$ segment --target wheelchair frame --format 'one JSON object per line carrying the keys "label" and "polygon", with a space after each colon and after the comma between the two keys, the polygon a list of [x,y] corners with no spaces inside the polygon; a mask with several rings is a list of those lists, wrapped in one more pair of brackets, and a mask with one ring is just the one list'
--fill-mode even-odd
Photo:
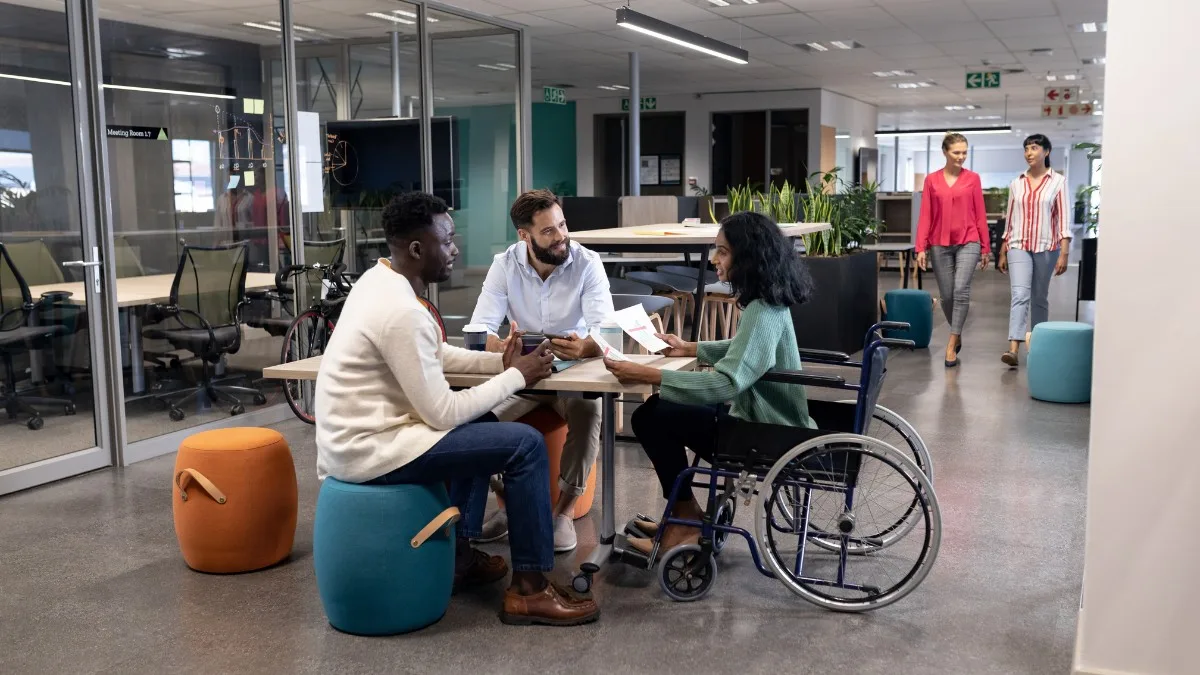
{"label": "wheelchair frame", "polygon": [[[877,608],[898,600],[918,585],[934,562],[940,540],[940,516],[931,482],[922,467],[883,441],[864,435],[873,416],[886,370],[888,347],[913,347],[912,341],[882,338],[881,329],[905,330],[909,325],[895,322],[882,322],[872,326],[865,338],[862,362],[853,362],[843,353],[801,349],[802,358],[807,362],[860,368],[859,383],[853,383],[840,376],[793,371],[770,371],[761,380],[823,387],[857,392],[852,432],[831,431],[818,434],[783,453],[763,475],[758,475],[766,465],[755,465],[747,454],[740,465],[721,456],[720,440],[709,467],[699,466],[699,458],[675,479],[648,558],[629,547],[627,539],[619,538],[619,559],[648,570],[658,558],[662,534],[667,524],[701,529],[700,545],[682,545],[663,554],[659,580],[665,592],[675,600],[690,601],[704,596],[716,580],[715,558],[731,534],[741,535],[748,544],[755,567],[766,576],[778,578],[792,591],[821,606],[840,611],[860,611]],[[870,594],[880,589],[846,582],[846,570],[850,556],[872,554],[905,537],[916,525],[912,523],[889,542],[863,537],[854,551],[849,550],[849,532],[842,519],[852,517],[862,456],[872,456],[886,463],[907,479],[916,497],[903,516],[879,537],[908,522],[915,506],[921,501],[929,517],[920,559],[906,577],[889,592],[906,584],[918,573],[921,578],[894,597],[856,603],[824,599],[801,587],[805,584],[827,586]],[[774,557],[761,555],[755,537],[747,530],[733,524],[737,499],[743,499],[747,507],[756,495],[762,507],[755,510],[757,542],[771,549],[770,527],[776,527],[773,514],[766,513],[781,488],[773,483],[794,458],[839,441],[860,449],[833,451],[846,454],[845,484],[811,478],[800,482],[793,476],[785,478],[790,489],[804,489],[805,497],[798,532],[804,532],[796,558],[795,579],[787,575]],[[841,532],[810,531],[810,496],[813,489],[844,493],[844,510],[837,524]],[[803,558],[807,542],[838,553],[837,581],[803,576]],[[709,490],[705,514],[700,522],[671,515],[684,483]],[[674,574],[677,581],[687,579],[687,588],[682,592],[667,579]],[[627,533],[637,531],[634,519],[626,528]],[[763,520],[768,520],[766,536],[761,532]],[[692,577],[701,585],[691,588]],[[764,503],[764,491],[771,495]],[[796,514],[785,514],[794,521]],[[772,484],[760,488],[769,479]]]}

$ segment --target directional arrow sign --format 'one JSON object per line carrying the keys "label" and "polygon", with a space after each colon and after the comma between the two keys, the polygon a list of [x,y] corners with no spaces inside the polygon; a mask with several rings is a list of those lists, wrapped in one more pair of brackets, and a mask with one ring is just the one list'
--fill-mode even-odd
{"label": "directional arrow sign", "polygon": [[999,88],[1001,85],[1001,73],[998,71],[987,71],[983,72],[966,72],[966,89]]}
{"label": "directional arrow sign", "polygon": [[982,88],[983,77],[983,73],[977,72],[968,72],[966,75],[966,88],[971,89]]}
{"label": "directional arrow sign", "polygon": [[1044,103],[1069,103],[1079,100],[1080,96],[1078,87],[1049,87],[1044,90]]}

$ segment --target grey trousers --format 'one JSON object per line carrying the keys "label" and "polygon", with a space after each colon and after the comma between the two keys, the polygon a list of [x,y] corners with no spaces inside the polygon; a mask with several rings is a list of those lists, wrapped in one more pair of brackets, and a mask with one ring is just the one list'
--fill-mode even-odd
{"label": "grey trousers", "polygon": [[943,310],[953,335],[961,335],[967,318],[970,300],[970,287],[975,269],[980,260],[981,246],[977,241],[960,245],[931,247],[933,269],[939,288]]}
{"label": "grey trousers", "polygon": [[1038,253],[1032,253],[1022,250],[1010,249],[1007,254],[1011,291],[1009,341],[1024,341],[1027,332],[1040,323],[1048,321],[1049,315],[1048,292],[1059,251],[1055,250]]}
{"label": "grey trousers", "polygon": [[515,421],[543,405],[548,406],[567,422],[568,428],[561,459],[559,482],[560,490],[576,496],[584,494],[591,469],[599,454],[602,419],[601,399],[549,395],[521,395],[510,397],[492,411],[503,422]]}

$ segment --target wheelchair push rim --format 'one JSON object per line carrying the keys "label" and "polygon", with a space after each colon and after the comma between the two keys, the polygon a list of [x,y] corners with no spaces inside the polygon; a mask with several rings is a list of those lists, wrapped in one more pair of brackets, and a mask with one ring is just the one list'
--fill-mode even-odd
{"label": "wheelchair push rim", "polygon": [[[834,434],[806,441],[786,453],[769,471],[760,488],[755,509],[755,538],[770,571],[792,592],[817,605],[834,611],[859,612],[883,607],[904,597],[922,583],[935,561],[940,544],[941,521],[935,493],[923,471],[901,451],[877,439],[851,434]],[[859,531],[870,532],[880,527],[874,521],[890,522],[915,499],[917,519],[907,536],[884,549],[880,547],[864,555],[850,555],[853,547],[867,548]],[[791,505],[794,527],[789,531],[772,524],[781,499],[797,496],[797,487],[802,498]],[[837,543],[832,551],[816,542]]]}
{"label": "wheelchair push rim", "polygon": [[[917,430],[904,418],[895,412],[881,405],[876,404],[871,421],[882,423],[888,427],[887,431],[876,431],[877,427],[873,425],[868,427],[867,435],[889,444],[903,451],[903,446],[893,438],[898,435],[903,444],[911,451],[913,460],[924,473],[930,482],[934,483],[934,469],[932,459],[927,446]],[[857,401],[853,399],[837,401],[842,404],[856,405]]]}

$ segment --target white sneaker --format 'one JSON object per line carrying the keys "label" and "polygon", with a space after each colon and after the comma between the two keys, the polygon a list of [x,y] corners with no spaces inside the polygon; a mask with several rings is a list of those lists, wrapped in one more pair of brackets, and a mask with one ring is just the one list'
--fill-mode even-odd
{"label": "white sneaker", "polygon": [[492,514],[485,522],[482,527],[481,536],[473,541],[480,543],[491,543],[502,539],[508,535],[509,527],[505,509],[501,508]]}
{"label": "white sneaker", "polygon": [[571,514],[563,514],[554,517],[554,529],[553,540],[555,553],[563,553],[571,551],[575,549],[577,545],[577,537],[573,520]]}

